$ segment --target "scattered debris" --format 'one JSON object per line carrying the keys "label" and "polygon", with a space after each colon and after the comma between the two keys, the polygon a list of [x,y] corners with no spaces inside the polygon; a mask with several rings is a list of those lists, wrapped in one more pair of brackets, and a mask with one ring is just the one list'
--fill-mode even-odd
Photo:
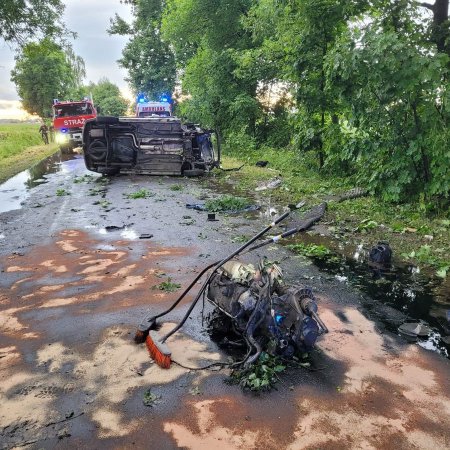
{"label": "scattered debris", "polygon": [[421,321],[407,322],[399,326],[398,329],[399,333],[408,340],[415,340],[419,337],[426,337],[430,335],[431,331],[430,327],[423,321],[419,320]]}
{"label": "scattered debris", "polygon": [[152,289],[157,289],[166,292],[173,292],[181,288],[181,285],[177,283],[172,282],[170,277],[168,277],[167,281],[162,282],[158,285],[153,286]]}
{"label": "scattered debris", "polygon": [[204,204],[200,204],[201,203],[197,204],[186,204],[186,208],[191,209],[197,210],[200,211],[205,211],[206,209]]}
{"label": "scattered debris", "polygon": [[255,164],[255,166],[260,167],[266,167],[268,165],[269,161],[263,160],[259,161],[258,160]]}
{"label": "scattered debris", "polygon": [[204,203],[186,204],[186,208],[201,211],[208,211],[212,213],[219,212],[229,214],[236,214],[238,213],[255,211],[260,209],[260,206],[256,205],[251,205],[247,199],[230,195],[224,195],[214,199],[209,200]]}
{"label": "scattered debris", "polygon": [[139,236],[139,239],[151,239],[153,236],[153,234],[143,233]]}
{"label": "scattered debris", "polygon": [[[104,228],[107,232],[111,232],[124,229],[127,226],[125,225],[119,226],[111,225],[107,225],[109,226],[105,226]],[[129,224],[128,226],[130,226]]]}
{"label": "scattered debris", "polygon": [[390,266],[392,258],[392,250],[390,247],[388,242],[384,241],[379,241],[376,245],[372,247],[369,253],[369,265],[377,265],[386,268]]}
{"label": "scattered debris", "polygon": [[194,218],[193,220],[192,218],[190,219],[186,219],[183,221],[179,222],[180,226],[181,225],[189,226],[192,225],[196,222]]}
{"label": "scattered debris", "polygon": [[208,213],[208,215],[207,220],[210,221],[217,221],[215,214],[216,213]]}
{"label": "scattered debris", "polygon": [[218,169],[223,171],[226,172],[238,171],[242,169],[245,165],[246,164],[242,164],[240,167],[232,168],[225,169],[221,167],[218,167]]}
{"label": "scattered debris", "polygon": [[161,396],[152,393],[150,387],[149,389],[145,391],[143,398],[143,404],[148,407],[152,407],[157,404],[161,402]]}
{"label": "scattered debris", "polygon": [[353,188],[348,191],[341,194],[332,198],[332,200],[337,201],[335,202],[340,202],[351,199],[355,199],[361,197],[367,196],[369,195],[369,191],[365,189],[359,188]]}
{"label": "scattered debris", "polygon": [[126,198],[131,199],[143,199],[155,196],[156,194],[147,190],[143,188],[133,193],[125,194],[123,194]]}
{"label": "scattered debris", "polygon": [[194,396],[198,395],[202,395],[202,393],[198,386],[196,386],[194,387],[190,389],[189,388],[189,393]]}
{"label": "scattered debris", "polygon": [[261,184],[257,187],[256,186],[255,191],[261,191],[269,189],[274,189],[279,187],[282,183],[282,179],[278,178],[274,178],[274,179],[268,181],[268,182]]}

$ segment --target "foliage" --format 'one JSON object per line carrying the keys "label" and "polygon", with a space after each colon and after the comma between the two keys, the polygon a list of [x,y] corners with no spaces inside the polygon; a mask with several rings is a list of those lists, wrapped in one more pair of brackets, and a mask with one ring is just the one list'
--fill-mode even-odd
{"label": "foliage", "polygon": [[286,246],[292,250],[296,253],[304,256],[320,258],[325,258],[331,255],[331,252],[326,246],[322,245],[311,244],[297,243],[298,244],[293,244]]}
{"label": "foliage", "polygon": [[151,192],[144,188],[141,188],[141,189],[135,192],[127,194],[124,194],[125,197],[129,199],[143,199],[151,197],[155,195],[155,194]]}
{"label": "foliage", "polygon": [[446,175],[450,161],[448,124],[450,117],[448,109],[448,77],[449,59],[447,55],[433,52],[433,46],[423,41],[424,29],[413,21],[415,10],[410,7],[397,12],[397,21],[385,14],[381,15],[364,28],[364,32],[355,27],[342,35],[328,62],[329,85],[338,90],[344,107],[342,112],[340,133],[341,145],[329,151],[339,161],[345,161],[356,170],[357,179],[387,200],[397,201],[416,196],[420,192],[429,200],[434,196],[448,197],[450,190],[449,179]]}
{"label": "foliage", "polygon": [[[111,33],[134,34],[124,52],[123,62],[135,89],[141,89],[146,78],[173,88],[176,70],[182,94],[177,109],[182,117],[217,131],[218,141],[240,158],[254,160],[257,153],[271,148],[280,168],[289,169],[280,159],[292,162],[292,152],[296,152],[298,160],[308,161],[302,169],[320,171],[328,177],[347,177],[346,183],[363,185],[384,201],[400,203],[412,200],[417,201],[424,215],[448,208],[450,192],[449,72],[450,68],[448,0],[435,0],[434,7],[412,0],[378,1],[296,0],[130,0],[135,18],[132,27],[117,16],[112,22]],[[151,85],[153,92],[163,88]],[[299,170],[291,176],[302,176]]]}
{"label": "foliage", "polygon": [[68,93],[79,85],[84,74],[84,64],[81,58],[77,57],[71,52],[67,52],[60,46],[46,37],[41,42],[26,44],[16,59],[15,69],[11,72],[11,79],[15,84],[24,109],[31,114],[36,114],[43,118],[51,116],[53,98],[65,98]]}
{"label": "foliage", "polygon": [[254,391],[260,391],[269,390],[274,387],[274,386],[278,380],[278,374],[282,372],[286,369],[286,366],[281,363],[278,357],[272,356],[267,353],[263,352],[255,363],[248,368],[235,370],[231,374],[231,383],[239,384],[242,388]]}
{"label": "foliage", "polygon": [[151,99],[156,100],[164,93],[171,93],[175,86],[176,70],[174,57],[170,46],[162,39],[161,30],[161,15],[164,2],[160,0],[139,0],[131,2],[134,19],[132,25],[128,24],[116,14],[115,18],[111,20],[110,34],[132,35],[122,52],[122,58],[117,62],[128,71],[128,80],[136,93],[144,93]]}
{"label": "foliage", "polygon": [[63,188],[59,188],[58,190],[57,188],[56,195],[59,196],[63,196],[70,195],[70,193]]}
{"label": "foliage", "polygon": [[97,84],[91,83],[88,87],[90,93],[92,94],[95,105],[100,107],[100,115],[124,116],[128,108],[128,103],[122,96],[119,87],[111,82],[106,77],[100,79]]}
{"label": "foliage", "polygon": [[150,388],[144,392],[143,400],[143,404],[148,407],[151,407],[158,403],[160,403],[161,397],[151,392]]}
{"label": "foliage", "polygon": [[238,64],[237,59],[241,51],[247,48],[251,43],[249,34],[243,28],[241,17],[247,12],[252,1],[246,0],[220,0],[213,2],[205,0],[169,0],[163,14],[162,31],[164,37],[174,49],[177,64],[182,74],[182,91],[190,98],[179,105],[181,114],[207,127],[215,129],[219,137],[219,144],[224,132],[234,127],[245,128],[250,134],[254,134],[256,119],[259,113],[259,103],[256,97],[257,82],[252,78],[237,73]]}
{"label": "foliage", "polygon": [[79,176],[74,178],[73,182],[77,184],[78,183],[87,183],[91,182],[95,180],[95,178],[93,175],[89,174],[84,174],[86,175]]}
{"label": "foliage", "polygon": [[165,281],[161,282],[159,285],[155,285],[152,289],[157,289],[166,292],[173,292],[181,288],[181,285],[177,283],[172,282],[170,277]]}
{"label": "foliage", "polygon": [[0,3],[0,38],[8,42],[22,46],[34,38],[45,37],[61,37],[68,33],[66,28],[62,20],[64,9],[64,3],[59,0],[2,0]]}
{"label": "foliage", "polygon": [[211,212],[215,212],[234,211],[241,210],[249,206],[249,203],[247,199],[241,197],[237,197],[230,195],[224,195],[215,199],[207,200],[205,203],[205,207],[207,211]]}

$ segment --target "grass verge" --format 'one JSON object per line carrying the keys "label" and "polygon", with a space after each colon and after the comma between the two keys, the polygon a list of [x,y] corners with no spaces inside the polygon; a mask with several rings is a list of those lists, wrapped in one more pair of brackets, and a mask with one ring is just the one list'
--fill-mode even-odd
{"label": "grass verge", "polygon": [[[321,222],[323,226],[321,231],[347,244],[362,244],[369,247],[381,240],[389,241],[396,257],[406,262],[431,268],[437,276],[443,278],[450,273],[450,213],[449,209],[429,215],[419,203],[403,204],[393,204],[387,203],[373,196],[338,202],[329,201],[326,215]],[[345,179],[321,174],[310,163],[306,157],[287,150],[261,149],[256,152],[245,153],[245,158],[232,152],[225,152],[222,162],[224,168],[238,167],[246,163],[242,170],[229,172],[217,171],[216,178],[219,182],[232,187],[235,195],[245,196],[250,192],[270,199],[271,203],[277,203],[281,205],[295,204],[303,199],[310,206],[329,199],[333,195],[340,194],[355,187],[350,178]],[[255,188],[274,178],[282,178],[282,185],[275,189],[255,192]],[[263,168],[255,166],[256,161],[267,160],[269,164]]]}
{"label": "grass verge", "polygon": [[42,140],[38,132],[39,125],[33,124],[2,124],[0,127],[0,184],[9,178],[22,171],[29,168],[48,156],[56,152],[58,148],[57,144],[53,143],[48,145],[43,145]]}

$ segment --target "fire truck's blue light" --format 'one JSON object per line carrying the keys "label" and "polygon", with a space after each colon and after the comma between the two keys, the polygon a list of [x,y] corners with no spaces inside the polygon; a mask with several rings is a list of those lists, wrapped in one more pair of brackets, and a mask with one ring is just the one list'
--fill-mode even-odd
{"label": "fire truck's blue light", "polygon": [[139,99],[139,103],[144,103],[145,101],[146,100],[142,97],[140,98]]}
{"label": "fire truck's blue light", "polygon": [[168,98],[163,96],[164,97],[161,97],[160,101],[163,102],[168,102]]}
{"label": "fire truck's blue light", "polygon": [[61,132],[63,133],[67,133],[68,131],[68,129],[66,128],[61,128]]}

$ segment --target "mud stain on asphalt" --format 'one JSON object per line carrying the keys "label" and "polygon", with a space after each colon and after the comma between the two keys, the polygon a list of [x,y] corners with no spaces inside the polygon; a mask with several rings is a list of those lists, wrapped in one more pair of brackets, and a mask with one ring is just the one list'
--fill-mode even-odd
{"label": "mud stain on asphalt", "polygon": [[[121,408],[139,388],[168,385],[190,372],[174,364],[170,371],[161,369],[150,359],[145,345],[135,346],[129,328],[121,326],[105,326],[100,318],[126,306],[133,307],[169,301],[176,297],[177,293],[167,293],[150,289],[161,282],[161,273],[171,273],[163,267],[166,258],[181,258],[189,252],[178,248],[159,249],[154,243],[140,243],[138,251],[133,253],[129,241],[122,251],[99,250],[88,234],[77,231],[61,234],[70,238],[70,246],[59,239],[52,244],[13,259],[14,265],[8,265],[11,260],[7,257],[0,260],[4,273],[13,274],[10,286],[1,292],[0,328],[3,334],[0,350],[0,428],[6,448],[53,439],[67,434],[66,418],[90,420],[99,439],[119,438],[138,431],[143,424],[139,417],[131,417]],[[167,341],[173,348],[173,359],[184,365],[196,367],[221,360],[221,355],[204,343],[180,333]],[[94,312],[100,319],[97,326],[85,327],[80,321],[79,336],[74,336],[58,320],[64,316],[76,321],[75,317]],[[198,371],[191,381],[199,385],[206,375]],[[170,330],[175,324],[166,322],[160,330],[163,334]],[[172,278],[184,283],[184,274],[178,273]],[[72,275],[67,283],[62,282],[68,270]],[[83,307],[90,304],[97,306],[94,310]],[[41,316],[44,310],[51,311],[51,315]],[[60,340],[49,338],[49,333]],[[126,296],[132,290],[133,296]]]}
{"label": "mud stain on asphalt", "polygon": [[28,308],[10,308],[6,310],[0,311],[0,331],[6,335],[13,335],[19,331],[21,331],[22,338],[36,338],[39,336],[37,333],[24,331],[28,329],[16,316],[17,313]]}
{"label": "mud stain on asphalt", "polygon": [[[223,382],[229,372],[190,371],[175,364],[168,370],[161,369],[151,360],[144,345],[136,346],[132,340],[135,326],[148,304],[160,311],[176,298],[180,291],[171,293],[153,289],[168,277],[184,286],[190,282],[196,269],[190,264],[199,249],[163,247],[151,241],[110,241],[108,246],[83,231],[71,230],[58,234],[50,245],[36,247],[27,254],[0,258],[3,279],[0,292],[0,438],[6,449],[31,443],[37,448],[64,444],[68,447],[127,448],[134,444],[143,448],[298,449],[309,448],[334,449],[389,448],[394,442],[397,449],[426,448],[450,448],[450,386],[448,361],[414,346],[403,345],[392,335],[379,333],[375,325],[354,307],[338,306],[333,299],[320,295],[320,313],[331,332],[321,338],[316,356],[316,371],[289,369],[275,391],[255,396]],[[167,341],[174,360],[185,366],[196,368],[227,359],[202,332],[199,318],[194,316],[181,331]],[[147,388],[162,397],[152,408],[144,406],[142,400]],[[176,323],[165,322],[159,334],[169,332]],[[183,312],[183,305],[175,317],[169,319],[176,321]]]}
{"label": "mud stain on asphalt", "polygon": [[[116,308],[125,303],[129,305],[129,300],[125,294],[133,291],[133,305],[142,297],[147,302],[153,299],[158,301],[170,299],[175,296],[159,292],[157,296],[152,295],[151,287],[160,283],[159,278],[155,274],[157,267],[151,267],[157,260],[157,264],[163,263],[165,258],[181,257],[186,254],[185,250],[175,248],[160,250],[153,243],[140,244],[144,249],[136,262],[136,256],[131,254],[129,242],[124,243],[127,247],[123,250],[101,250],[95,247],[96,242],[83,232],[74,230],[60,232],[64,240],[57,240],[55,244],[21,257],[14,258],[14,265],[8,265],[9,259],[2,261],[5,273],[16,274],[27,273],[26,277],[17,280],[9,287],[14,294],[14,299],[5,292],[5,300],[12,304],[28,305],[34,308],[51,308],[96,301],[103,298],[120,296],[114,304]],[[15,327],[20,331],[19,324],[14,325],[10,317],[8,328],[9,332]],[[65,283],[63,277],[70,273],[72,280]],[[10,310],[10,315],[16,311]]]}
{"label": "mud stain on asphalt", "polygon": [[218,424],[218,415],[211,408],[218,405],[225,406],[233,402],[229,400],[224,399],[219,401],[215,400],[206,400],[193,403],[190,405],[197,422],[197,430],[192,430],[181,424],[169,421],[164,424],[164,431],[171,434],[175,440],[178,447],[202,450],[209,450],[212,448],[219,448],[224,450],[228,450],[250,448],[257,448],[256,443],[261,432],[257,432],[246,430],[237,431],[228,429]]}

